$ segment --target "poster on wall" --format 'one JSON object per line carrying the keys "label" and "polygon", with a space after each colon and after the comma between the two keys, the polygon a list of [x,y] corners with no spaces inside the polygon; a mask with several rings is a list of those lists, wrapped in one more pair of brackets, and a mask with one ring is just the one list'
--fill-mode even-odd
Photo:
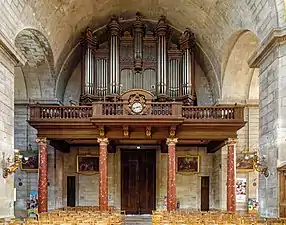
{"label": "poster on wall", "polygon": [[246,182],[246,178],[237,178],[236,181],[236,202],[246,202],[246,187],[247,189]]}
{"label": "poster on wall", "polygon": [[31,191],[29,195],[29,199],[27,201],[27,205],[28,217],[37,217],[38,209],[38,192],[34,191]]}

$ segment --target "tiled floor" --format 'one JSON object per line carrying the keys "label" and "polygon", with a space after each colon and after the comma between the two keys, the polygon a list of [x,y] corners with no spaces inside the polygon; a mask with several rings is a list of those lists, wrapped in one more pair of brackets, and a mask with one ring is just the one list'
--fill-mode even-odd
{"label": "tiled floor", "polygon": [[127,215],[126,218],[126,225],[152,225],[152,219],[151,215]]}

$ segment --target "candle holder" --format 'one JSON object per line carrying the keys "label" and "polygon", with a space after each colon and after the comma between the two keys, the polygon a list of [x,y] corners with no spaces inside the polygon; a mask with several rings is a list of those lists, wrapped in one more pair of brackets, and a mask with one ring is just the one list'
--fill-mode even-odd
{"label": "candle holder", "polygon": [[29,157],[25,156],[25,157],[22,155],[18,149],[16,149],[14,150],[15,154],[14,159],[10,159],[12,158],[9,156],[6,158],[4,151],[2,154],[2,160],[3,178],[8,178],[8,176],[16,172],[20,165],[21,166],[23,164],[27,164],[28,162]]}
{"label": "candle holder", "polygon": [[253,165],[253,169],[258,172],[263,174],[266,177],[270,176],[269,175],[268,167],[264,164],[266,164],[265,159],[266,161],[266,157],[264,154],[260,159],[257,151],[251,152],[250,153],[248,149],[245,149],[240,153],[244,154],[244,159],[246,160],[250,160],[250,161]]}

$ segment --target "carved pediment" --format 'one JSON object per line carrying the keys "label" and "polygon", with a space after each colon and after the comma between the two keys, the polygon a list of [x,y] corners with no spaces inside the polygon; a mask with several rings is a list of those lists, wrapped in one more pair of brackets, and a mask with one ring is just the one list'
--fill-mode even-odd
{"label": "carved pediment", "polygon": [[121,95],[121,99],[122,99],[124,103],[127,103],[124,109],[127,115],[145,115],[150,114],[150,112],[151,108],[149,103],[153,100],[154,97],[153,94],[147,91],[138,89],[134,89],[126,92]]}

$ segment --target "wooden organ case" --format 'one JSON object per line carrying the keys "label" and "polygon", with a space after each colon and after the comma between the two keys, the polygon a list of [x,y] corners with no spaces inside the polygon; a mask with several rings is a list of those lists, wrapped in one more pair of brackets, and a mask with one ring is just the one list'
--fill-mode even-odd
{"label": "wooden organ case", "polygon": [[96,101],[120,101],[119,96],[126,91],[133,89],[142,89],[150,92],[156,97],[154,101],[164,102],[171,101],[182,101],[184,105],[191,106],[195,105],[195,35],[188,28],[181,34],[169,26],[163,15],[156,24],[147,20],[142,19],[141,15],[137,12],[135,20],[120,21],[117,17],[113,16],[105,28],[92,34],[91,28],[87,28],[83,35],[81,42],[82,53],[81,74],[81,88],[80,105],[89,105]]}

